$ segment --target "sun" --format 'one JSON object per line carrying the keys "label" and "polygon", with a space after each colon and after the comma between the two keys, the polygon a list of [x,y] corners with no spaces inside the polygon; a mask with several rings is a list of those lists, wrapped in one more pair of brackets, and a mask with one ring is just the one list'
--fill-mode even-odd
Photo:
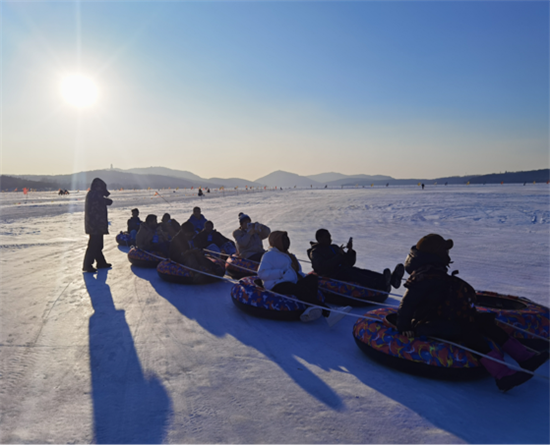
{"label": "sun", "polygon": [[61,92],[66,102],[75,107],[80,108],[86,108],[96,103],[98,95],[98,88],[95,82],[90,78],[84,75],[78,74],[72,74],[64,77],[61,82]]}

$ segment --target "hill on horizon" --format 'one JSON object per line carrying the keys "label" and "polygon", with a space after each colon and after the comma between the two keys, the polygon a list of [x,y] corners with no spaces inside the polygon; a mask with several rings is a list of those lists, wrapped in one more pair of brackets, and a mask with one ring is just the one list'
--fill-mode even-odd
{"label": "hill on horizon", "polygon": [[255,180],[255,182],[265,185],[269,187],[312,187],[318,187],[322,186],[322,184],[307,177],[301,176],[296,174],[278,170],[267,175],[261,178]]}

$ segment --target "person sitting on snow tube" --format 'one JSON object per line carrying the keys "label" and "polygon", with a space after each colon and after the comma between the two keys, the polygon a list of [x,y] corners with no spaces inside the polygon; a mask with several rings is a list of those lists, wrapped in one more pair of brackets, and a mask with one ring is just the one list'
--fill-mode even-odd
{"label": "person sitting on snow tube", "polygon": [[204,229],[204,226],[207,220],[206,219],[202,213],[201,215],[201,211],[200,207],[195,207],[193,208],[193,212],[192,214],[188,220],[193,226],[196,234],[197,234]]}
{"label": "person sitting on snow tube", "polygon": [[171,218],[170,214],[166,213],[163,216],[160,224],[163,231],[169,236],[170,240],[178,233],[181,227],[179,223],[174,219]]}
{"label": "person sitting on snow tube", "polygon": [[157,222],[157,215],[151,214],[146,217],[145,222],[139,226],[140,228],[136,236],[136,243],[137,247],[143,250],[161,252],[167,256],[169,249],[169,239],[167,234],[165,233]]}
{"label": "person sitting on snow tube", "polygon": [[[344,313],[333,313],[328,306],[318,301],[318,277],[314,275],[303,276],[299,262],[293,254],[289,253],[290,240],[286,231],[274,231],[269,236],[270,249],[263,256],[258,271],[258,275],[262,282],[265,289],[285,295],[291,295],[302,301],[325,307],[324,311],[317,307],[310,307],[304,311],[300,317],[301,321],[310,321],[319,318],[322,314],[330,327],[344,317]],[[348,313],[352,308],[348,306],[342,310]]]}
{"label": "person sitting on snow tube", "polygon": [[135,241],[137,233],[139,230],[140,226],[142,222],[139,217],[139,209],[135,208],[131,210],[132,216],[127,222],[127,230],[130,235],[131,239]]}
{"label": "person sitting on snow tube", "polygon": [[404,268],[403,264],[398,264],[392,273],[389,269],[385,269],[383,274],[368,270],[354,267],[356,260],[356,253],[353,249],[352,237],[350,238],[346,246],[338,246],[332,243],[331,235],[329,231],[325,229],[318,229],[315,235],[317,242],[311,242],[311,247],[307,252],[308,256],[312,262],[313,269],[318,275],[343,281],[357,283],[365,287],[386,292],[391,292],[391,285],[395,288],[399,288],[401,284],[401,280],[404,274]]}
{"label": "person sitting on snow tube", "polygon": [[[399,307],[396,325],[399,332],[408,337],[427,335],[464,343],[467,347],[498,360],[504,360],[502,353],[490,348],[486,338],[490,338],[515,360],[522,368],[533,371],[548,359],[548,351],[539,354],[528,351],[518,340],[509,336],[505,331],[495,324],[495,315],[479,313],[475,307],[476,292],[471,285],[455,276],[457,272],[448,275],[447,270],[451,262],[449,251],[453,246],[453,240],[446,240],[438,234],[429,234],[422,238],[411,249],[405,263],[405,269],[411,275],[404,285],[407,289]],[[480,362],[495,379],[499,389],[506,391],[525,382],[531,378],[532,374],[514,371],[502,364],[485,357],[481,357]]]}
{"label": "person sitting on snow tube", "polygon": [[214,229],[214,225],[212,221],[207,221],[202,231],[193,238],[193,242],[196,248],[205,249],[219,253],[223,251],[226,254],[231,255],[236,253],[236,248],[234,242],[230,240]]}
{"label": "person sitting on snow tube", "polygon": [[232,233],[234,238],[235,238],[238,256],[242,258],[258,262],[260,261],[265,251],[263,247],[263,240],[267,238],[271,232],[270,228],[257,222],[252,223],[249,216],[241,212],[239,215],[239,219],[240,227]]}
{"label": "person sitting on snow tube", "polygon": [[[170,242],[169,253],[170,259],[195,271],[205,271],[210,274],[218,276],[223,276],[225,271],[224,267],[207,259],[201,249],[194,247],[191,239],[194,233],[194,229],[191,223],[187,222],[182,225],[180,230]],[[202,284],[210,281],[212,277],[198,273],[193,279],[194,284]]]}

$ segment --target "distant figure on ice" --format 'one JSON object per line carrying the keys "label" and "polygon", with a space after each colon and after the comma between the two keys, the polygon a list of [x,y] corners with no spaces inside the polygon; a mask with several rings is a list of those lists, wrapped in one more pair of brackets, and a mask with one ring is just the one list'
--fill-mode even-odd
{"label": "distant figure on ice", "polygon": [[[104,268],[110,268],[111,264],[107,263],[102,252],[104,244],[103,236],[108,233],[108,217],[107,206],[111,205],[113,201],[107,198],[110,194],[107,189],[106,183],[99,178],[95,178],[92,182],[90,189],[86,196],[85,205],[85,231],[89,236],[88,244],[83,263],[83,272],[95,272],[99,269]],[[97,269],[92,266],[95,260]]]}
{"label": "distant figure on ice", "polygon": [[167,256],[168,256],[169,246],[169,239],[168,234],[162,230],[162,227],[158,224],[156,215],[151,214],[146,217],[145,223],[141,224],[136,237],[136,243],[137,247],[143,250],[161,252]]}
{"label": "distant figure on ice", "polygon": [[[330,307],[318,300],[318,276],[312,274],[304,276],[297,258],[289,252],[290,242],[287,232],[281,231],[274,231],[269,236],[270,249],[263,255],[258,271],[258,275],[265,289],[285,295],[291,295],[305,302],[326,308],[309,307],[301,314],[300,319],[305,322],[311,321],[323,316],[329,325],[332,326],[343,318],[346,314],[330,312]],[[348,306],[341,311],[348,312],[353,308]]]}
{"label": "distant figure on ice", "polygon": [[325,229],[319,229],[315,235],[317,243],[311,241],[311,247],[307,252],[309,258],[312,262],[312,266],[315,272],[319,275],[347,282],[354,282],[366,287],[384,292],[390,292],[392,286],[399,289],[404,272],[404,268],[403,264],[397,264],[393,272],[386,268],[382,274],[365,269],[354,267],[356,260],[356,253],[353,249],[353,241],[351,237],[346,246],[338,246],[332,243],[331,233]]}
{"label": "distant figure on ice", "polygon": [[231,255],[236,253],[236,247],[234,242],[230,240],[214,229],[214,225],[212,221],[207,221],[202,231],[194,237],[193,242],[196,248],[205,249],[212,251],[223,252],[226,254]]}
{"label": "distant figure on ice", "polygon": [[425,187],[425,184],[423,183],[421,185],[423,191]]}
{"label": "distant figure on ice", "polygon": [[[400,305],[397,316],[397,329],[408,337],[426,335],[461,342],[467,347],[498,360],[503,361],[505,357],[497,350],[491,350],[486,338],[492,339],[524,369],[533,371],[548,359],[548,350],[539,354],[531,352],[495,324],[495,314],[477,312],[475,306],[476,292],[471,285],[455,276],[456,272],[450,275],[446,272],[451,261],[449,251],[453,246],[453,240],[446,240],[438,234],[429,234],[422,238],[413,246],[405,262],[405,267],[410,276],[404,285],[407,289]],[[481,357],[480,362],[495,379],[499,389],[506,391],[529,380],[533,376],[523,372],[517,372],[486,357]]]}
{"label": "distant figure on ice", "polygon": [[133,240],[137,239],[136,238],[137,233],[142,222],[139,217],[139,209],[135,208],[131,210],[132,216],[127,222],[127,226],[128,232]]}
{"label": "distant figure on ice", "polygon": [[192,224],[195,230],[195,233],[198,233],[204,229],[204,224],[206,223],[207,219],[201,213],[201,208],[199,207],[193,207],[193,212],[188,221]]}
{"label": "distant figure on ice", "polygon": [[165,213],[162,218],[161,223],[162,230],[169,236],[169,239],[171,239],[178,233],[180,229],[180,225],[176,220],[171,218],[170,214],[166,213]]}
{"label": "distant figure on ice", "polygon": [[237,250],[239,257],[259,262],[265,252],[262,241],[268,237],[271,231],[270,228],[257,222],[252,223],[249,216],[241,212],[239,215],[239,219],[240,227],[232,233],[236,242]]}
{"label": "distant figure on ice", "polygon": [[200,197],[204,196],[204,192],[203,194],[202,189],[199,189],[198,192],[198,196]]}

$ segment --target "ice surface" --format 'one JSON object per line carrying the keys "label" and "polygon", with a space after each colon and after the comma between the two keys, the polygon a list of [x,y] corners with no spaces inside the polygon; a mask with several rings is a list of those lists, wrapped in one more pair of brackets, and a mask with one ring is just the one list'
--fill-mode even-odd
{"label": "ice surface", "polygon": [[[105,237],[105,254],[114,269],[94,275],[80,273],[87,239],[83,222],[83,190],[62,198],[52,193],[0,194],[1,302],[0,346],[2,366],[0,440],[4,442],[243,443],[549,443],[549,381],[536,378],[502,395],[490,378],[472,382],[443,382],[407,375],[372,362],[356,346],[350,331],[362,308],[331,329],[321,319],[309,324],[256,319],[238,310],[230,300],[228,283],[188,286],[164,283],[153,270],[131,268],[123,248],[118,247],[113,237],[124,228],[132,207],[139,207],[142,219],[149,213],[168,213],[183,223],[197,204],[227,237],[237,226],[237,214],[242,211],[273,229],[289,231],[292,251],[302,259],[317,228],[329,228],[336,243],[345,243],[352,235],[360,266],[379,271],[404,260],[410,247],[422,236],[433,231],[454,240],[453,267],[477,289],[524,296],[549,305],[550,229],[549,187],[544,184],[526,185],[407,187],[379,187],[342,190],[293,190],[254,192],[212,192],[200,200],[193,191],[159,190],[165,201],[153,191],[113,191],[110,213],[111,235]],[[547,363],[538,372],[549,375]],[[397,296],[388,301],[398,305]]]}

